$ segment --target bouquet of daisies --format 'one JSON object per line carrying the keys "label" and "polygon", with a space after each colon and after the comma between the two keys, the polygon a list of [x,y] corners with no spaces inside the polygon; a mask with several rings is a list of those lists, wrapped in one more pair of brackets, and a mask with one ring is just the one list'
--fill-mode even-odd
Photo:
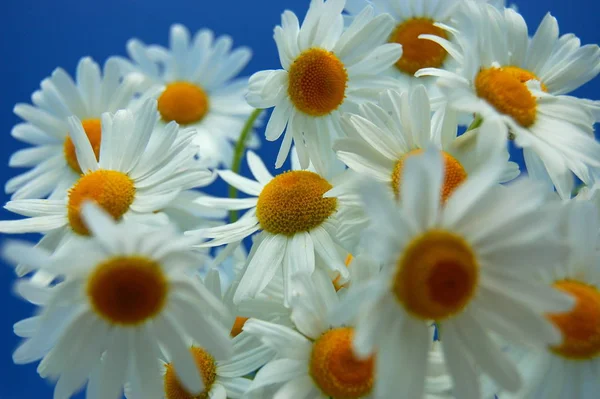
{"label": "bouquet of daisies", "polygon": [[[89,57],[79,61],[75,78],[59,68],[42,81],[30,104],[16,104],[14,112],[24,120],[12,130],[13,137],[31,146],[13,154],[9,166],[30,168],[5,183],[12,198],[4,207],[23,218],[0,222],[0,233],[41,233],[36,244],[10,238],[1,253],[16,269],[15,293],[36,306],[35,314],[16,323],[13,331],[24,340],[12,355],[16,364],[39,362],[38,374],[55,383],[54,399],[65,399],[84,388],[88,399],[187,399],[264,398],[287,399],[597,398],[600,393],[600,264],[598,259],[600,147],[594,136],[594,124],[600,120],[600,102],[568,95],[600,73],[600,47],[582,44],[574,34],[560,34],[557,21],[549,13],[532,34],[520,13],[497,0],[312,0],[302,21],[288,10],[273,31],[282,67],[238,78],[252,55],[248,48],[233,48],[232,39],[203,29],[193,35],[181,24],[171,27],[168,48],[134,39],[127,43],[128,58],[112,57],[101,67]],[[266,140],[280,145],[277,158],[264,160],[256,153],[263,125]],[[219,178],[231,187],[227,199],[200,192]],[[526,172],[509,158],[509,145],[523,150]],[[241,176],[240,163],[247,162],[251,175]],[[289,158],[292,170],[280,170]]]}

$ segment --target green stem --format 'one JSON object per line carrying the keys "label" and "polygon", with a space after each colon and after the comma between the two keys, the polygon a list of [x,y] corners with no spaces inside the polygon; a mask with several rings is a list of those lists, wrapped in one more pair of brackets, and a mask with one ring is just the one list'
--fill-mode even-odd
{"label": "green stem", "polygon": [[[239,173],[241,162],[244,152],[246,142],[249,135],[256,120],[262,111],[262,109],[255,109],[248,118],[241,132],[238,140],[236,143],[231,169],[235,173]],[[230,213],[230,224],[238,220],[238,212],[233,209]],[[230,185],[229,190],[229,198],[236,198],[238,193],[236,188]]]}
{"label": "green stem", "polygon": [[483,119],[480,115],[476,115],[475,118],[466,131],[470,131],[475,129],[481,126]]}

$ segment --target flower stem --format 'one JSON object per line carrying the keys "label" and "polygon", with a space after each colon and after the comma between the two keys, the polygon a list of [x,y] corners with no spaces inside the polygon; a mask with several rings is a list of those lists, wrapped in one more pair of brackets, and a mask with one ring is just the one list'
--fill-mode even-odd
{"label": "flower stem", "polygon": [[483,119],[480,115],[476,115],[473,121],[467,129],[466,131],[470,131],[475,129],[481,126]]}
{"label": "flower stem", "polygon": [[[239,173],[241,162],[243,156],[246,143],[248,137],[256,120],[262,111],[262,109],[255,109],[250,115],[244,125],[234,149],[234,154],[231,169],[232,172]],[[230,224],[238,220],[238,212],[234,210],[229,212]],[[230,185],[229,188],[229,198],[236,198],[238,193],[236,188]]]}

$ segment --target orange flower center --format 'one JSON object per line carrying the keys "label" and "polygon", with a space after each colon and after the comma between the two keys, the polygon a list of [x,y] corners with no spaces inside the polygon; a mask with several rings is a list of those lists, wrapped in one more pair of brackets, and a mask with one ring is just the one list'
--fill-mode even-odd
{"label": "orange flower center", "polygon": [[446,50],[438,44],[430,40],[418,38],[423,34],[428,34],[447,39],[447,35],[444,30],[434,25],[434,21],[427,18],[412,18],[398,25],[391,35],[389,41],[395,43],[400,43],[403,47],[403,52],[402,56],[395,64],[400,71],[410,75],[414,75],[414,73],[420,69],[428,67],[437,68],[441,67],[447,56]]}
{"label": "orange flower center", "polygon": [[166,372],[164,378],[165,399],[208,399],[210,391],[217,377],[215,359],[207,352],[203,349],[198,347],[192,346],[190,350],[194,358],[197,367],[202,377],[205,387],[204,391],[199,394],[195,395],[190,394],[182,385],[179,380],[173,367],[170,363],[166,365]]}
{"label": "orange flower center", "polygon": [[247,317],[242,317],[238,316],[235,320],[230,333],[231,337],[235,337],[241,333],[244,325],[249,318]]}
{"label": "orange flower center", "polygon": [[[450,196],[467,178],[467,173],[459,161],[447,153],[442,151],[442,154],[444,162],[444,171],[445,171],[443,184],[441,190],[441,199],[444,203]],[[392,187],[395,194],[398,198],[403,171],[404,164],[405,160],[412,156],[422,154],[423,150],[417,149],[419,150],[412,150],[396,162],[392,175]]]}
{"label": "orange flower center", "polygon": [[315,383],[327,397],[350,399],[360,398],[369,394],[372,390],[374,377],[374,356],[364,360],[358,359],[355,355],[352,348],[353,328],[344,327],[330,330],[321,335],[314,343],[309,364],[309,373]]}
{"label": "orange flower center", "polygon": [[331,184],[316,173],[308,171],[290,171],[278,175],[265,186],[258,198],[256,214],[262,229],[273,234],[280,234],[291,236],[299,232],[308,231],[320,225],[335,212],[337,204],[336,198],[323,198],[323,194],[332,188]]}
{"label": "orange flower center", "polygon": [[162,309],[166,301],[168,290],[168,284],[165,276],[158,263],[150,259],[138,256],[124,256],[113,258],[98,265],[88,279],[86,290],[92,308],[101,318],[114,325],[134,326],[144,322],[156,316]]}
{"label": "orange flower center", "polygon": [[473,297],[477,287],[479,275],[479,266],[471,246],[462,238],[450,232],[439,230],[430,230],[412,240],[399,258],[392,290],[397,299],[409,313],[416,317],[426,320],[442,320],[461,312]]}
{"label": "orange flower center", "polygon": [[[100,119],[86,119],[81,122],[84,130],[93,150],[97,160],[99,159],[101,140],[101,123]],[[82,174],[76,154],[75,146],[69,135],[65,139],[63,146],[63,150],[66,161],[70,168],[79,174]]]}
{"label": "orange flower center", "polygon": [[334,53],[318,48],[312,48],[305,51],[298,56],[289,69],[289,79],[288,94],[295,107],[306,114],[313,116],[321,116],[326,115],[337,109],[344,101],[348,78],[347,72],[343,64]]}
{"label": "orange flower center", "polygon": [[208,111],[209,107],[209,100],[205,91],[200,87],[194,84],[184,81],[169,83],[158,99],[158,111],[160,112],[162,119],[166,122],[174,121],[181,125],[186,125],[198,122],[202,120]]}
{"label": "orange flower center", "polygon": [[[477,96],[485,100],[489,103],[499,112],[510,116],[518,123],[525,128],[529,127],[535,123],[537,112],[537,100],[531,93],[525,83],[530,80],[539,80],[536,76],[530,72],[514,66],[499,67],[492,67],[480,70],[474,81]],[[541,88],[545,91],[546,87],[542,84]]]}
{"label": "orange flower center", "polygon": [[86,174],[80,177],[80,178],[69,191],[68,204],[68,220],[74,232],[83,235],[89,235],[89,232],[81,216],[80,209],[82,205],[85,201],[94,201],[113,217],[115,220],[119,220],[128,210],[134,199],[136,190],[132,179],[124,173],[111,170],[104,170],[100,169]]}
{"label": "orange flower center", "polygon": [[574,307],[571,311],[564,313],[551,314],[547,317],[561,330],[563,337],[563,341],[560,345],[550,348],[554,353],[564,358],[578,360],[588,360],[597,357],[600,353],[600,291],[595,287],[578,281],[568,280],[562,280],[555,283],[554,287],[566,293],[571,295],[576,299],[576,303]]}

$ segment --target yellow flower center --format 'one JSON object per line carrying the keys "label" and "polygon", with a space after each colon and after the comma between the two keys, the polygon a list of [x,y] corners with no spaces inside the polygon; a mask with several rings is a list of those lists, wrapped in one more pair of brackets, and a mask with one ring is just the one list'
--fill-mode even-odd
{"label": "yellow flower center", "polygon": [[337,109],[344,101],[348,77],[344,64],[339,60],[335,54],[320,48],[311,48],[301,53],[292,64],[289,70],[289,79],[288,94],[295,107],[306,114],[313,116],[321,116],[326,115]]}
{"label": "yellow flower center", "polygon": [[[91,145],[97,160],[99,159],[101,140],[101,121],[98,119],[87,119],[82,121],[82,126]],[[71,136],[67,136],[64,141],[63,148],[64,155],[67,162],[71,169],[80,174],[82,174],[76,154],[75,146],[70,137]]]}
{"label": "yellow flower center", "polygon": [[[492,67],[480,70],[474,81],[477,96],[485,100],[489,103],[499,112],[510,116],[518,123],[525,128],[529,127],[535,123],[537,112],[537,100],[531,93],[525,83],[530,80],[539,80],[533,73],[514,66]],[[541,87],[546,92],[546,87],[542,83]]]}
{"label": "yellow flower center", "polygon": [[132,179],[124,173],[111,170],[104,170],[100,169],[86,174],[80,177],[80,178],[69,191],[68,204],[68,220],[74,232],[83,235],[89,235],[89,232],[83,221],[80,211],[81,205],[86,201],[94,201],[113,217],[115,220],[119,220],[128,210],[134,199],[136,190]]}
{"label": "yellow flower center", "polygon": [[479,275],[479,266],[471,246],[462,238],[450,232],[439,230],[430,230],[412,240],[399,258],[392,289],[397,299],[409,313],[416,317],[426,320],[442,320],[461,312],[474,295],[477,287]]}
{"label": "yellow flower center", "polygon": [[[338,274],[333,281],[333,285],[334,285],[336,291],[338,291],[343,288],[348,286],[348,283],[343,284],[340,282],[341,276]],[[345,262],[345,266],[348,267],[353,260],[354,258],[352,254],[348,254],[346,257]]]}
{"label": "yellow flower center", "polygon": [[157,315],[162,309],[166,301],[168,290],[168,282],[159,264],[152,260],[141,256],[123,256],[110,259],[98,265],[88,278],[86,290],[92,308],[101,318],[114,325],[132,326],[140,324]]}
{"label": "yellow flower center", "polygon": [[162,119],[166,122],[174,121],[181,125],[186,125],[198,122],[202,120],[208,111],[209,105],[209,100],[207,94],[201,87],[185,81],[169,83],[158,99],[158,111],[160,112]]}
{"label": "yellow flower center", "polygon": [[165,399],[208,399],[210,391],[217,377],[215,358],[203,349],[198,347],[192,346],[190,350],[193,356],[204,383],[205,388],[202,393],[195,395],[190,394],[182,385],[179,380],[173,367],[170,363],[166,365],[166,372],[164,378]]}
{"label": "yellow flower center", "polygon": [[238,316],[235,320],[230,333],[231,337],[235,337],[241,333],[243,328],[243,327],[248,319],[248,317],[242,317]]}
{"label": "yellow flower center", "polygon": [[309,364],[309,373],[315,383],[326,396],[342,399],[351,399],[360,398],[369,394],[373,388],[374,370],[374,356],[362,361],[355,356],[352,348],[353,328],[344,327],[330,330],[321,335],[314,343]]}
{"label": "yellow flower center", "polygon": [[[444,162],[444,179],[441,191],[441,199],[444,203],[450,196],[467,178],[467,173],[458,160],[447,153],[442,151],[442,154]],[[401,182],[405,160],[416,155],[422,154],[423,150],[417,149],[419,150],[412,150],[396,162],[392,175],[392,187],[396,196],[399,196],[399,190]]]}
{"label": "yellow flower center", "polygon": [[392,33],[389,40],[390,42],[402,44],[403,48],[403,52],[402,56],[395,64],[398,69],[402,72],[412,75],[420,69],[428,67],[437,68],[441,67],[447,56],[446,50],[438,44],[432,41],[425,39],[419,39],[419,35],[426,34],[434,35],[442,38],[447,39],[447,35],[444,30],[434,25],[434,21],[427,18],[412,18],[398,25]]}
{"label": "yellow flower center", "polygon": [[555,283],[554,287],[571,295],[576,299],[576,303],[574,307],[571,311],[565,313],[551,314],[547,317],[561,330],[563,337],[563,341],[560,345],[550,348],[554,353],[565,358],[577,360],[588,360],[597,357],[600,353],[600,291],[595,287],[578,281],[568,280],[562,280]]}
{"label": "yellow flower center", "polygon": [[299,232],[308,231],[320,225],[335,212],[337,204],[336,198],[323,198],[323,194],[332,188],[331,184],[316,173],[308,171],[290,171],[278,175],[264,187],[258,199],[256,213],[262,229],[273,234],[280,234],[291,236]]}

